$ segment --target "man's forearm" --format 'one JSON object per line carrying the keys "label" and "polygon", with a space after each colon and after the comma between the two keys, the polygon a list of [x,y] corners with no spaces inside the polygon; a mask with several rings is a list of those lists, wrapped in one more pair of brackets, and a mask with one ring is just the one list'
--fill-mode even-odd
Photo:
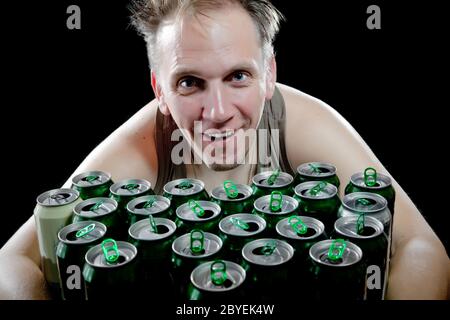
{"label": "man's forearm", "polygon": [[433,239],[416,237],[409,240],[396,250],[395,254],[392,258],[389,280],[388,284],[387,299],[410,299],[414,300],[431,299],[448,299],[448,277],[449,261],[445,250],[440,242],[437,242]]}

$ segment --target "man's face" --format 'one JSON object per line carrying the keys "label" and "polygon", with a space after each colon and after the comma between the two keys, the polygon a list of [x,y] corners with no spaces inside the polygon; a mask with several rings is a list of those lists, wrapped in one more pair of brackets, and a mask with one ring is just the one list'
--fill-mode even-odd
{"label": "man's face", "polygon": [[233,168],[242,162],[248,150],[248,144],[243,148],[238,145],[238,141],[242,142],[245,135],[257,128],[262,113],[265,100],[272,97],[275,80],[275,60],[265,61],[257,29],[250,16],[240,7],[231,5],[220,9],[206,12],[207,16],[199,14],[192,16],[188,15],[177,21],[169,21],[161,26],[158,35],[157,55],[158,59],[157,74],[152,73],[152,85],[159,102],[161,112],[166,115],[170,114],[190,144],[197,156],[202,156],[203,161],[213,170],[224,170]]}

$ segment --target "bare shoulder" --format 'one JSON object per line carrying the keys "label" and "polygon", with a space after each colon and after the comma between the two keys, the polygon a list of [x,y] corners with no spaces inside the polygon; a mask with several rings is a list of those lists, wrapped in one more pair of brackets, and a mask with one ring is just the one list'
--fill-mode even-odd
{"label": "bare shoulder", "polygon": [[[153,186],[156,182],[157,174],[157,161],[154,134],[156,123],[157,106],[156,101],[151,101],[137,112],[123,124],[113,132],[94,149],[80,165],[72,175],[86,171],[93,170],[101,170],[111,173],[114,181],[130,178],[141,178],[149,180]],[[66,183],[67,186],[71,178]]]}

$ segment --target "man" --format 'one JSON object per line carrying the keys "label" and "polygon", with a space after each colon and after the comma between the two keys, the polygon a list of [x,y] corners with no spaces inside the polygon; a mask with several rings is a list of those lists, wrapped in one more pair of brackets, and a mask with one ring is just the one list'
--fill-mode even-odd
{"label": "man", "polygon": [[[145,37],[152,71],[151,82],[156,98],[138,112],[97,147],[83,162],[73,174],[95,169],[111,172],[114,180],[137,177],[149,180],[158,192],[166,181],[183,176],[194,177],[204,181],[208,192],[228,178],[238,183],[249,184],[252,176],[266,165],[271,168],[278,167],[290,172],[300,164],[315,160],[334,163],[344,184],[353,173],[370,166],[384,173],[388,173],[369,148],[349,124],[328,105],[304,93],[276,82],[276,64],[272,44],[278,29],[280,15],[268,1],[174,1],[141,1],[134,6],[134,23]],[[393,185],[397,192],[391,265],[387,297],[393,299],[438,299],[447,297],[448,279],[448,259],[444,247],[401,187],[393,179]],[[39,264],[40,260],[34,220],[32,216],[16,233],[0,251],[0,298],[40,299],[48,297]],[[272,145],[277,145],[268,162],[260,160],[258,139],[250,134],[258,128],[272,133],[269,140],[261,139]],[[178,165],[175,149],[178,144],[169,138],[177,127],[191,148],[183,154],[183,160],[195,159]],[[243,146],[238,143],[248,137],[248,143]],[[70,178],[64,186],[70,186]]]}

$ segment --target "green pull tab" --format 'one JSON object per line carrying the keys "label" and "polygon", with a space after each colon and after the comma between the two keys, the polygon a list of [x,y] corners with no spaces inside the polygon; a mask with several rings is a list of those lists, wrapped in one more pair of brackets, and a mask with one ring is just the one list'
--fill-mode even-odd
{"label": "green pull tab", "polygon": [[357,234],[361,234],[363,232],[365,225],[365,215],[366,214],[362,213],[358,216],[357,222],[356,229]]}
{"label": "green pull tab", "polygon": [[238,190],[236,186],[233,182],[232,180],[225,180],[223,184],[224,189],[228,198],[234,199],[235,198],[238,196]]}
{"label": "green pull tab", "polygon": [[375,169],[370,167],[369,167],[365,169],[364,174],[364,182],[366,185],[367,186],[371,187],[376,185],[377,181],[377,173]]}
{"label": "green pull tab", "polygon": [[328,254],[328,259],[332,260],[333,261],[339,260],[343,255],[345,251],[346,245],[346,244],[345,240],[341,239],[336,239],[332,244],[329,249]]}
{"label": "green pull tab", "polygon": [[143,208],[151,208],[156,200],[155,197],[151,197],[144,205]]}
{"label": "green pull tab", "polygon": [[358,205],[367,206],[371,204],[372,203],[368,200],[364,198],[359,198],[357,199],[356,200],[356,204]]}
{"label": "green pull tab", "polygon": [[262,247],[262,253],[266,256],[272,255],[275,250],[277,245],[275,240],[272,240],[268,242]]}
{"label": "green pull tab", "polygon": [[211,272],[211,280],[213,284],[218,286],[223,285],[227,278],[226,268],[226,264],[221,260],[217,260],[211,264],[210,270]]}
{"label": "green pull tab", "polygon": [[83,179],[88,182],[92,182],[99,179],[99,176],[97,175],[89,175],[91,176],[87,176]]}
{"label": "green pull tab", "polygon": [[202,207],[199,203],[192,199],[191,198],[188,202],[188,204],[191,210],[199,217],[203,217],[205,213],[204,209]]}
{"label": "green pull tab", "polygon": [[248,230],[250,228],[248,224],[244,221],[243,220],[238,218],[232,217],[230,220],[234,226],[235,226],[243,230]]}
{"label": "green pull tab", "polygon": [[101,200],[97,202],[96,201],[95,205],[94,205],[91,207],[91,211],[96,211],[101,207],[104,202],[105,201]]}
{"label": "green pull tab", "polygon": [[195,229],[190,232],[190,248],[193,253],[200,253],[203,251],[204,247],[204,235],[203,231],[198,229]]}
{"label": "green pull tab", "polygon": [[149,215],[149,220],[151,231],[151,232],[156,233],[158,233],[157,227],[155,221],[154,217],[151,215]]}
{"label": "green pull tab", "polygon": [[307,227],[305,223],[297,216],[291,216],[288,220],[289,225],[293,228],[296,233],[300,234],[304,234],[306,233],[308,228]]}
{"label": "green pull tab", "polygon": [[281,209],[282,205],[282,193],[278,191],[272,191],[271,195],[270,196],[270,204],[269,202],[270,210],[273,212],[279,211]]}
{"label": "green pull tab", "polygon": [[278,177],[279,177],[280,173],[280,169],[276,169],[267,180],[267,182],[269,185],[273,185]]}
{"label": "green pull tab", "polygon": [[124,188],[130,191],[132,191],[138,188],[139,186],[139,184],[131,183],[126,185],[125,184]]}
{"label": "green pull tab", "polygon": [[118,249],[116,241],[110,238],[104,240],[101,245],[105,258],[107,262],[112,263],[117,261],[120,255]]}
{"label": "green pull tab", "polygon": [[309,192],[312,196],[316,196],[322,191],[325,189],[327,184],[324,182],[322,181],[309,190]]}
{"label": "green pull tab", "polygon": [[310,163],[307,165],[311,168],[312,172],[317,174],[321,173],[320,169],[318,168],[319,167],[311,163]]}
{"label": "green pull tab", "polygon": [[187,189],[191,188],[192,186],[192,184],[188,181],[190,180],[183,180],[177,187],[184,190]]}
{"label": "green pull tab", "polygon": [[93,223],[77,231],[76,236],[78,238],[80,238],[84,236],[89,233],[95,229],[95,224]]}

